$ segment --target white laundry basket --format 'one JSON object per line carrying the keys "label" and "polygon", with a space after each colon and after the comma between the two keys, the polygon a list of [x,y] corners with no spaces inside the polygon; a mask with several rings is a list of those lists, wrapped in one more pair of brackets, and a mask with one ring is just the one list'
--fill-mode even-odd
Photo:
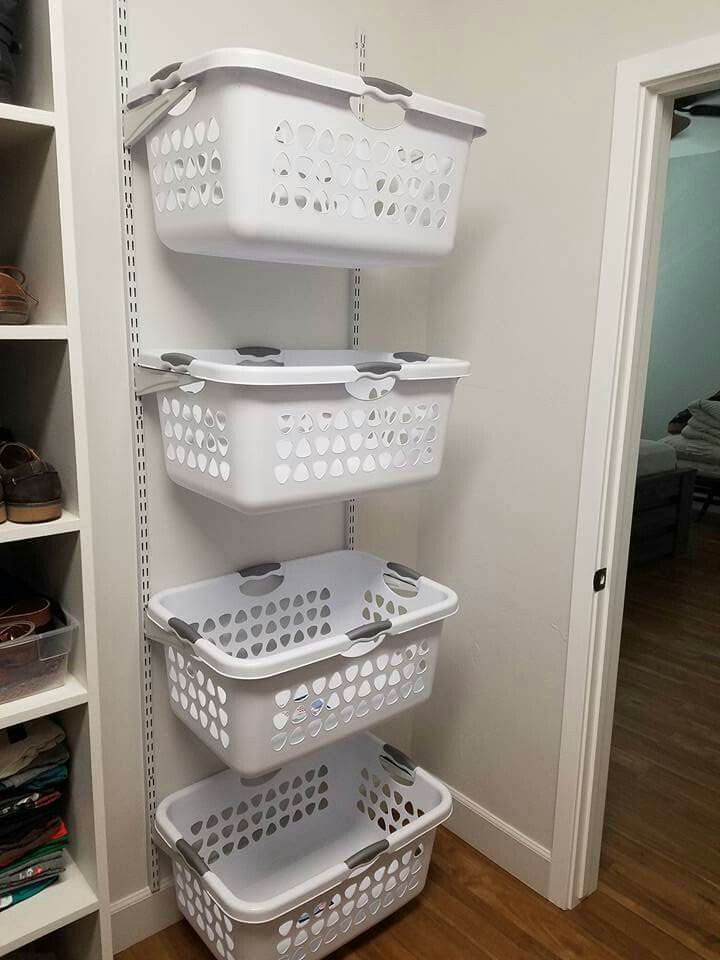
{"label": "white laundry basket", "polygon": [[[424,96],[390,81],[352,75],[259,50],[227,47],[162,69],[152,80],[130,90],[124,135],[128,146],[145,137],[155,220],[161,242],[178,251],[244,259],[334,265],[423,264],[449,252],[453,246],[467,157],[472,140],[485,132],[485,117],[480,113]],[[360,120],[351,108],[351,98],[365,96],[402,106],[405,116],[393,129],[377,130]]]}
{"label": "white laundry basket", "polygon": [[367,492],[432,479],[440,470],[452,399],[458,379],[469,374],[469,363],[408,352],[385,354],[354,351],[284,351],[264,346],[232,350],[144,351],[139,359],[138,391],[157,391],[166,467],[173,482],[244,512],[255,513],[356,496]]}
{"label": "white laundry basket", "polygon": [[175,714],[228,765],[253,776],[387,719],[426,700],[431,694],[443,620],[459,608],[456,593],[404,566],[355,551],[338,551],[287,562],[258,564],[237,573],[161,592],[149,601],[146,619],[147,635],[164,643],[171,705]]}
{"label": "white laundry basket", "polygon": [[416,766],[402,753],[369,735],[361,735],[285,766],[260,783],[246,782],[236,772],[226,771],[173,794],[158,806],[154,834],[161,847],[172,857],[178,907],[218,960],[301,960],[323,957],[388,916],[421,892],[426,879],[436,828],[451,814],[452,802],[446,786]]}

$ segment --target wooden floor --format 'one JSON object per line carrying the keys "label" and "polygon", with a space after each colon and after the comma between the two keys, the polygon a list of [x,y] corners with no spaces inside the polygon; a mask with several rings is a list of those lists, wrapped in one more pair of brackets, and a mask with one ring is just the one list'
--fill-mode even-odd
{"label": "wooden floor", "polygon": [[[660,562],[633,574],[628,585],[600,887],[573,912],[561,912],[445,830],[440,830],[427,886],[419,899],[335,955],[338,960],[482,960],[684,960],[720,958],[720,573],[720,522],[714,517],[693,529],[690,553],[681,560]],[[180,923],[118,955],[124,960],[206,960],[211,956],[185,923]]]}

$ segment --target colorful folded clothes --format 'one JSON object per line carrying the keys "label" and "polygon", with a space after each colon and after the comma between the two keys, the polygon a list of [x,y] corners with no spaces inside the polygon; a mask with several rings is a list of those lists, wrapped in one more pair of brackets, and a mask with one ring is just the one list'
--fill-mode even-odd
{"label": "colorful folded clothes", "polygon": [[44,717],[10,727],[0,732],[0,780],[13,776],[32,764],[39,754],[49,750],[65,740],[65,733],[59,725],[49,718]]}
{"label": "colorful folded clothes", "polygon": [[64,744],[60,744],[47,751],[40,753],[33,762],[16,774],[0,779],[0,795],[23,786],[31,789],[54,782],[59,782],[67,777],[67,762],[69,758],[69,752]]}
{"label": "colorful folded clothes", "polygon": [[58,880],[57,875],[55,877],[25,886],[6,895],[0,895],[0,912],[16,904],[28,899],[41,892]]}
{"label": "colorful folded clothes", "polygon": [[0,911],[39,893],[58,880],[65,869],[64,849],[68,842],[68,830],[60,815],[63,787],[68,778],[69,752],[64,742],[66,734],[56,722],[46,718],[9,728],[0,734]]}
{"label": "colorful folded clothes", "polygon": [[23,875],[28,876],[32,879],[39,878],[49,872],[62,872],[65,866],[64,851],[67,844],[67,837],[60,840],[50,842],[35,849],[9,866],[0,870],[0,892],[4,892],[7,887],[18,885]]}
{"label": "colorful folded clothes", "polygon": [[17,817],[33,811],[42,810],[57,802],[62,796],[61,792],[53,786],[30,791],[25,787],[19,790],[0,795],[0,826],[11,817]]}

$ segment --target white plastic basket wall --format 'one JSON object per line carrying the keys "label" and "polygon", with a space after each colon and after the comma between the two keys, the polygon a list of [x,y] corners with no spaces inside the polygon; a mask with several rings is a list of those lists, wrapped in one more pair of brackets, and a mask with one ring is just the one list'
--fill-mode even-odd
{"label": "white plastic basket wall", "polygon": [[[448,253],[453,246],[467,157],[472,139],[485,131],[483,115],[416,94],[394,83],[362,78],[262,52],[238,49],[212,52],[178,67],[169,76],[132,90],[126,128],[133,142],[145,130],[155,221],[160,239],[174,250],[236,258],[350,266],[389,263],[419,264]],[[351,108],[351,97],[363,95],[398,104],[405,109],[404,119],[391,130],[376,130],[359,120]],[[174,95],[174,112],[157,121],[158,102],[167,89]],[[178,101],[184,89],[189,95]]]}
{"label": "white plastic basket wall", "polygon": [[266,563],[226,576],[156,594],[148,606],[148,634],[164,643],[171,709],[227,765],[253,776],[390,718],[426,700],[431,695],[443,620],[457,610],[456,593],[406,567],[355,551],[340,551],[280,564]]}
{"label": "white plastic basket wall", "polygon": [[[361,373],[353,365],[351,382],[285,384],[281,381],[260,385],[220,382],[206,379],[157,393],[166,468],[172,481],[248,514],[352,497],[373,491],[430,480],[440,471],[453,395],[459,377],[468,372],[467,363],[426,358],[422,364],[393,361],[391,355],[362,354],[375,372]],[[316,351],[338,358],[338,371],[354,358],[352,351]],[[177,359],[181,354],[144,354],[141,363],[163,366],[162,357]],[[239,378],[259,370],[233,366]],[[174,368],[193,373],[197,365],[194,361]],[[453,365],[448,373],[437,373],[437,364]],[[415,379],[405,379],[411,366]]]}
{"label": "white plastic basket wall", "polygon": [[172,857],[177,899],[181,911],[218,960],[304,960],[324,957],[400,908],[421,892],[427,876],[436,827],[451,814],[451,801],[448,789],[397,751],[363,734],[342,745],[289,764],[258,785],[246,784],[236,773],[228,771],[183,790],[164,801],[157,811],[156,830],[161,843]]}

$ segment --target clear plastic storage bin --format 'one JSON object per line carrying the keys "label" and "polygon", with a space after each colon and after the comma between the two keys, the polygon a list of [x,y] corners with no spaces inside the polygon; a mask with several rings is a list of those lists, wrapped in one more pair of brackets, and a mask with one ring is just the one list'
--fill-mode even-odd
{"label": "clear plastic storage bin", "polygon": [[225,764],[254,776],[389,718],[426,700],[431,694],[443,621],[458,609],[456,593],[400,564],[388,563],[358,551],[339,551],[282,563],[264,563],[226,576],[165,591],[152,598],[147,609],[146,634],[165,644],[165,657],[172,710]]}
{"label": "clear plastic storage bin", "polygon": [[[341,266],[426,263],[449,252],[453,247],[467,158],[472,140],[486,131],[483,114],[421,95],[391,81],[349,74],[267,52],[240,48],[213,50],[197,58],[162,69],[151,81],[131,89],[124,127],[128,146],[145,137],[156,228],[162,242],[177,251],[246,259]],[[390,129],[375,130],[351,109],[351,99],[362,96],[397,105],[403,117]]]}
{"label": "clear plastic storage bin", "polygon": [[0,703],[5,703],[45,691],[63,685],[65,681],[69,654],[76,637],[79,625],[73,617],[59,612],[49,628],[25,638],[0,644]]}
{"label": "clear plastic storage bin", "polygon": [[181,911],[218,960],[300,960],[323,957],[380,921],[419,894],[425,884],[436,828],[451,814],[452,804],[448,789],[397,750],[368,735],[361,735],[285,766],[260,782],[244,781],[237,772],[226,771],[171,795],[157,809],[155,832],[157,841],[172,858],[177,900]]}
{"label": "clear plastic storage bin", "polygon": [[244,512],[254,513],[331,500],[346,499],[368,492],[428,480],[440,471],[453,394],[459,379],[469,374],[468,362],[402,351],[391,354],[345,350],[285,351],[264,346],[231,350],[143,351],[136,377],[139,393],[157,391],[166,467],[173,482]]}

